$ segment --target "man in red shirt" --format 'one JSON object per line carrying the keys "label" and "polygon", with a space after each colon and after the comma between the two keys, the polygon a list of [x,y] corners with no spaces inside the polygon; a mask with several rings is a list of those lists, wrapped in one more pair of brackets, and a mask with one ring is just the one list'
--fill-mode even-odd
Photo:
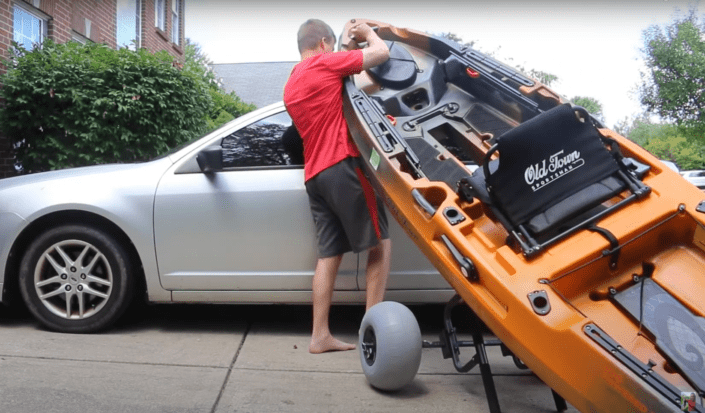
{"label": "man in red shirt", "polygon": [[696,396],[694,392],[692,392],[689,394],[685,392],[681,392],[681,410],[684,411],[695,411],[696,405]]}
{"label": "man in red shirt", "polygon": [[383,299],[389,272],[391,243],[388,237],[386,216],[379,198],[375,194],[360,169],[359,152],[349,137],[347,124],[343,115],[343,101],[342,90],[344,78],[385,62],[390,56],[386,45],[367,24],[354,26],[349,32],[359,42],[367,41],[368,47],[361,50],[334,53],[335,36],[331,28],[320,20],[310,19],[301,26],[298,33],[298,45],[302,61],[294,67],[284,90],[284,101],[291,117],[303,140],[305,183],[317,232],[319,256],[313,280],[313,329],[309,352],[314,353],[354,349],[355,345],[336,340],[329,331],[329,315],[335,278],[344,253],[351,250],[357,253],[368,249],[366,305],[368,309]]}

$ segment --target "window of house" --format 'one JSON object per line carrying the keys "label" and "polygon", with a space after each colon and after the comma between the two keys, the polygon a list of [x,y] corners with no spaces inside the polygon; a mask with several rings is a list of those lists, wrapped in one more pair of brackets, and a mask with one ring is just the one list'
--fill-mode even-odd
{"label": "window of house", "polygon": [[141,46],[141,0],[117,0],[117,9],[116,14],[117,18],[116,27],[116,37],[118,48],[125,47],[131,50],[135,50]]}
{"label": "window of house", "polygon": [[265,167],[295,165],[299,163],[294,160],[292,162],[292,155],[285,146],[282,140],[283,135],[293,123],[287,112],[281,112],[249,125],[225,137],[221,144],[223,151],[223,168],[248,167]]}
{"label": "window of house", "polygon": [[172,43],[179,45],[180,43],[180,24],[181,4],[181,0],[172,0],[172,11],[171,15],[172,31]]}
{"label": "window of house", "polygon": [[90,42],[91,42],[91,40],[85,36],[75,31],[72,31],[71,36],[71,40],[82,44],[86,44]]}
{"label": "window of house", "polygon": [[47,16],[37,10],[31,10],[16,3],[13,8],[13,40],[26,49],[31,50],[36,45],[40,45],[47,34]]}
{"label": "window of house", "polygon": [[165,22],[166,14],[166,0],[155,0],[154,5],[155,3],[155,27],[156,27],[163,31],[166,31],[166,20]]}

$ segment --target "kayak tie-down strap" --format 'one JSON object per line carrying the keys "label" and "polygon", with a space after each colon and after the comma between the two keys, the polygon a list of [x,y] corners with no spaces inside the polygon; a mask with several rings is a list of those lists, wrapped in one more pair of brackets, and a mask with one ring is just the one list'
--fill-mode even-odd
{"label": "kayak tie-down strap", "polygon": [[617,265],[620,253],[619,243],[617,238],[608,230],[594,224],[586,229],[595,232],[601,235],[605,238],[610,242],[610,249],[603,252],[603,255],[610,255],[610,267],[614,269]]}
{"label": "kayak tie-down strap", "polygon": [[[557,284],[561,280],[580,274],[582,270],[593,265],[604,258],[615,250],[620,250],[626,247],[640,239],[644,236],[661,227],[677,217],[684,211],[683,206],[681,206],[670,215],[646,229],[629,240],[624,241],[615,248],[605,254],[604,252],[598,255],[594,258],[577,267],[550,279],[544,278],[539,279],[539,283],[549,286],[563,301],[569,305],[578,313],[586,318],[590,318],[570,301],[561,290]],[[653,270],[650,266],[645,264],[641,277],[649,277],[653,274]]]}

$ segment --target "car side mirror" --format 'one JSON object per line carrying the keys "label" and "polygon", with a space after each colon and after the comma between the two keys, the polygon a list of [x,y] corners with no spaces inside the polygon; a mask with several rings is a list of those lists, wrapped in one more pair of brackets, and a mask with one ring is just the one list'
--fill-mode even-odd
{"label": "car side mirror", "polygon": [[198,153],[196,158],[198,165],[202,172],[209,174],[217,172],[223,170],[222,161],[222,147],[218,146],[210,147],[204,149]]}

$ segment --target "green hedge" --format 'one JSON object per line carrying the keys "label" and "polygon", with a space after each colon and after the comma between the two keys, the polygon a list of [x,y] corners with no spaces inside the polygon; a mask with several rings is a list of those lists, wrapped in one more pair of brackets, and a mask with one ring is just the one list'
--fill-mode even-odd
{"label": "green hedge", "polygon": [[181,70],[165,51],[153,54],[143,49],[132,51],[125,49],[115,50],[101,44],[92,43],[84,45],[74,42],[59,45],[48,39],[41,47],[28,51],[13,45],[11,52],[17,58],[4,62],[9,71],[0,78],[0,97],[5,98],[5,106],[0,112],[0,131],[12,140],[17,160],[23,167],[25,173],[70,167],[105,163],[142,161],[163,153],[201,133],[214,105],[209,85],[191,71]]}
{"label": "green hedge", "polygon": [[214,129],[229,121],[255,109],[255,105],[245,103],[233,92],[225,93],[219,84],[219,80],[216,76],[212,68],[212,63],[208,57],[202,51],[200,45],[192,42],[187,37],[185,47],[183,71],[189,75],[207,84],[211,99],[212,104],[206,116],[201,130],[202,134]]}

